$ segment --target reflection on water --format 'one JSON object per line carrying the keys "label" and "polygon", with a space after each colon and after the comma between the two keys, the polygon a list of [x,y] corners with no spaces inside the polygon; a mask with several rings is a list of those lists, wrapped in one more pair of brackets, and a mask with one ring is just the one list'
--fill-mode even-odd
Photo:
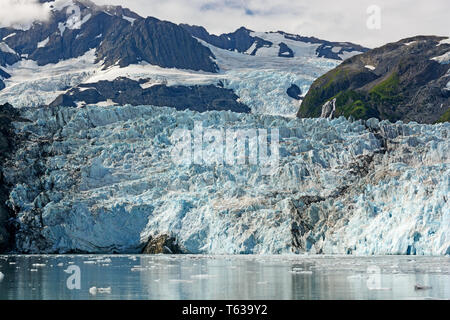
{"label": "reflection on water", "polygon": [[[113,256],[46,256],[0,256],[0,272],[4,273],[4,278],[0,283],[0,299],[191,299],[195,300],[212,299],[247,299],[429,299],[450,299],[450,257],[409,257],[397,256],[379,257],[319,256],[147,256],[131,256],[127,255]],[[69,290],[67,282],[75,284],[74,277],[79,280],[80,289]],[[96,292],[91,287],[112,289],[108,292]],[[79,274],[65,272],[71,266],[71,270],[80,270]],[[418,284],[423,289],[415,288]]]}

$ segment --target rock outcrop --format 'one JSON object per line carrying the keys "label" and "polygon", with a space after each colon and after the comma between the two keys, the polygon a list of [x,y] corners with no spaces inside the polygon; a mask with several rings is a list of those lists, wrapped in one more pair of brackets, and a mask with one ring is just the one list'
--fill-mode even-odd
{"label": "rock outcrop", "polygon": [[145,254],[181,254],[183,253],[177,243],[176,239],[167,235],[161,235],[154,238],[150,238],[142,253]]}
{"label": "rock outcrop", "polygon": [[239,98],[232,90],[213,85],[193,86],[169,86],[162,84],[158,84],[146,86],[150,79],[142,79],[137,81],[122,77],[118,78],[113,81],[101,81],[97,83],[82,84],[57,97],[50,105],[51,107],[62,106],[74,107],[80,105],[96,104],[103,102],[112,105],[116,104],[147,105],[172,107],[178,110],[185,110],[187,109],[202,112],[214,110],[228,110],[241,113],[250,113],[250,108],[238,101]]}
{"label": "rock outcrop", "polygon": [[218,71],[218,67],[213,60],[214,56],[210,50],[201,44],[182,28],[172,23],[165,21],[161,21],[155,18],[147,17],[149,18],[137,20],[133,25],[127,25],[122,28],[118,28],[108,34],[102,42],[98,49],[97,54],[98,61],[104,61],[105,67],[117,64],[123,67],[143,61],[166,68],[174,68],[200,70],[214,73]]}
{"label": "rock outcrop", "polygon": [[14,238],[13,225],[11,221],[14,215],[14,208],[8,207],[6,203],[8,199],[11,185],[5,182],[3,174],[4,164],[5,160],[14,152],[18,144],[19,139],[15,134],[13,129],[12,122],[17,121],[24,121],[20,117],[18,111],[8,104],[0,105],[0,183],[0,253],[4,252],[12,247]]}

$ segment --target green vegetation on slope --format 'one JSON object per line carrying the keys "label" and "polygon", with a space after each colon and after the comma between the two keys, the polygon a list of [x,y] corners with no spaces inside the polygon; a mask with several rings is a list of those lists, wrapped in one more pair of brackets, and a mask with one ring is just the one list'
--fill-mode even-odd
{"label": "green vegetation on slope", "polygon": [[370,100],[374,103],[393,103],[397,102],[402,99],[399,93],[399,78],[398,74],[394,72],[385,80],[378,84],[369,91]]}
{"label": "green vegetation on slope", "polygon": [[450,107],[436,122],[437,123],[439,123],[450,122]]}
{"label": "green vegetation on slope", "polygon": [[329,100],[336,98],[336,116],[343,116],[347,118],[352,117],[356,119],[368,119],[372,117],[377,117],[378,113],[376,109],[372,108],[369,104],[366,103],[365,95],[352,90],[348,90],[339,93],[334,97]]}

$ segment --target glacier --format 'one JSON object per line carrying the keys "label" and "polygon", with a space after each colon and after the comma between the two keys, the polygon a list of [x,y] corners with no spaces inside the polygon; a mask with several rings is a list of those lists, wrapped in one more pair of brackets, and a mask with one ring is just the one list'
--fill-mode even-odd
{"label": "glacier", "polygon": [[[27,122],[13,122],[19,147],[3,167],[5,182],[12,186],[8,203],[16,215],[16,250],[25,253],[139,253],[150,239],[163,235],[170,235],[186,253],[213,254],[349,254],[362,255],[397,254],[436,255],[450,254],[450,208],[449,123],[430,125],[381,122],[375,119],[354,122],[344,119],[300,119],[260,114],[239,114],[217,111],[200,113],[158,107],[125,105],[121,106],[89,106],[82,108],[24,108],[20,111]],[[196,122],[208,129],[278,129],[280,158],[277,170],[270,175],[263,174],[259,164],[175,164],[171,156],[173,134],[177,129],[193,130]]]}

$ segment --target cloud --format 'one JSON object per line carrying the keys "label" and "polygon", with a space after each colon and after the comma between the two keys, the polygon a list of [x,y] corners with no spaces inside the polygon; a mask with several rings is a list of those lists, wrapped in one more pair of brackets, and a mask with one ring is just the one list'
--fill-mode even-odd
{"label": "cloud", "polygon": [[0,0],[0,27],[19,26],[24,26],[29,24],[35,21],[44,21],[48,19],[50,12],[49,7],[40,3],[36,0]]}
{"label": "cloud", "polygon": [[[427,34],[448,35],[450,28],[448,16],[450,9],[450,0],[430,0],[426,1],[418,0],[343,0],[339,1],[323,0],[188,0],[93,0],[99,4],[118,4],[131,9],[144,16],[152,16],[177,23],[185,23],[201,25],[216,34],[233,31],[241,26],[245,26],[256,31],[273,31],[282,30],[287,32],[309,36],[314,36],[333,41],[350,41],[373,47],[404,38],[420,34]],[[380,30],[371,30],[366,27],[366,22],[368,18],[367,8],[372,5],[378,5],[381,9],[381,15],[382,21]]]}

